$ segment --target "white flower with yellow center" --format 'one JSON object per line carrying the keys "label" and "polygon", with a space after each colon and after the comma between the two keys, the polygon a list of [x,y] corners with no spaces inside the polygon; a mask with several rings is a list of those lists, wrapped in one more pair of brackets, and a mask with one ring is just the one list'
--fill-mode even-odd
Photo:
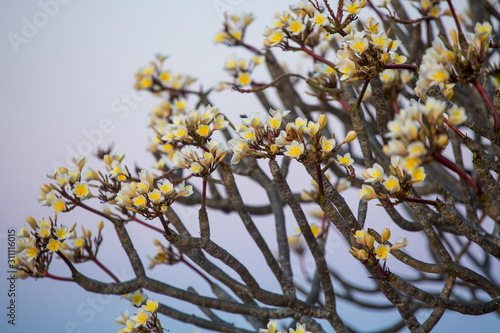
{"label": "white flower with yellow center", "polygon": [[290,145],[285,146],[286,152],[283,154],[288,157],[298,159],[304,152],[304,144],[295,140],[293,140]]}
{"label": "white flower with yellow center", "polygon": [[259,329],[259,333],[276,333],[277,325],[277,320],[272,320],[274,321],[269,321],[267,325],[267,329]]}
{"label": "white flower with yellow center", "polygon": [[372,187],[368,185],[362,185],[362,187],[359,191],[359,195],[361,200],[366,202],[367,201],[378,198],[377,197],[377,195]]}
{"label": "white flower with yellow center", "polygon": [[54,212],[59,213],[61,213],[66,207],[66,205],[63,199],[61,198],[60,198],[51,203],[53,204],[51,205]]}
{"label": "white flower with yellow center", "polygon": [[204,169],[203,168],[198,162],[195,162],[191,163],[189,170],[192,174],[197,174],[195,175],[202,173]]}
{"label": "white flower with yellow center", "polygon": [[64,240],[70,236],[70,234],[68,231],[67,226],[61,226],[59,227],[55,227],[54,229],[54,233],[56,237],[60,240]]}
{"label": "white flower with yellow center", "polygon": [[136,209],[143,209],[145,208],[147,204],[147,200],[145,196],[143,195],[139,195],[132,200],[134,205],[138,208]]}
{"label": "white flower with yellow center", "polygon": [[451,124],[455,125],[459,125],[466,121],[467,119],[467,115],[464,108],[463,107],[459,107],[453,106],[452,108],[448,110],[449,116],[448,120]]}
{"label": "white flower with yellow center", "polygon": [[247,85],[251,83],[250,73],[248,72],[240,72],[238,75],[237,79],[237,83],[242,86],[243,86]]}
{"label": "white flower with yellow center", "polygon": [[146,304],[141,307],[146,311],[151,312],[149,313],[154,313],[157,311],[158,305],[158,301],[154,301],[150,299],[149,298],[146,302]]}
{"label": "white flower with yellow center", "polygon": [[161,200],[161,193],[158,189],[154,189],[153,191],[148,193],[148,197],[151,202],[155,204],[159,203]]}
{"label": "white flower with yellow center", "polygon": [[287,30],[291,32],[294,35],[298,35],[303,31],[304,31],[306,26],[303,23],[300,18],[298,18],[294,20],[291,19],[287,22],[288,24]]}
{"label": "white flower with yellow center", "polygon": [[388,245],[379,245],[375,251],[377,259],[383,260],[387,260],[390,256],[391,258],[390,250],[390,246]]}
{"label": "white flower with yellow center", "polygon": [[157,186],[160,191],[160,192],[166,196],[167,196],[172,193],[173,189],[173,185],[169,180],[165,179],[161,184],[159,182]]}
{"label": "white flower with yellow center", "polygon": [[335,161],[337,165],[346,167],[351,165],[355,162],[354,161],[351,157],[350,153],[346,153],[344,156],[338,155],[337,156],[335,160]]}
{"label": "white flower with yellow center", "polygon": [[199,125],[196,131],[196,133],[202,137],[206,137],[210,135],[211,133],[210,127],[207,125],[202,124],[200,125]]}
{"label": "white flower with yellow center", "polygon": [[320,141],[321,147],[323,152],[328,153],[333,150],[336,146],[336,142],[335,139],[326,139],[323,135],[320,139]]}
{"label": "white flower with yellow center", "polygon": [[47,245],[47,249],[52,252],[56,252],[57,251],[60,249],[61,242],[59,240],[53,239],[51,238],[48,243]]}
{"label": "white flower with yellow center", "polygon": [[392,194],[396,193],[400,191],[400,184],[398,178],[392,175],[386,180],[387,181],[382,182],[382,184],[388,192]]}
{"label": "white flower with yellow center", "polygon": [[310,21],[314,23],[317,26],[325,26],[329,24],[328,17],[327,13],[322,13],[316,10],[314,13],[314,17],[310,18]]}
{"label": "white flower with yellow center", "polygon": [[136,315],[131,318],[135,323],[134,328],[137,328],[146,325],[149,319],[150,315],[150,313],[141,308],[139,308]]}
{"label": "white flower with yellow center", "polygon": [[425,167],[416,167],[411,173],[411,177],[412,183],[417,184],[422,182],[426,178],[426,174],[424,168]]}
{"label": "white flower with yellow center", "polygon": [[185,185],[185,181],[184,181],[180,184],[179,185],[179,192],[178,196],[189,196],[193,193],[193,189],[192,185]]}
{"label": "white flower with yellow center", "polygon": [[91,196],[91,194],[89,190],[88,184],[84,183],[80,183],[78,182],[74,184],[74,187],[72,191],[77,197],[83,200]]}

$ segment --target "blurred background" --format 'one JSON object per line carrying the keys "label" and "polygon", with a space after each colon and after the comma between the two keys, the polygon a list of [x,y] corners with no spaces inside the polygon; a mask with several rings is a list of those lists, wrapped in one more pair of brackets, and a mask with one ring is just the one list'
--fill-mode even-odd
{"label": "blurred background", "polygon": [[[248,58],[252,55],[246,51],[213,44],[215,33],[222,28],[223,13],[253,13],[256,21],[249,27],[246,42],[261,47],[265,25],[270,25],[275,13],[287,9],[290,2],[283,0],[136,1],[25,0],[0,2],[0,78],[0,132],[2,189],[0,193],[1,213],[0,246],[2,250],[0,288],[1,332],[81,333],[88,332],[113,332],[120,328],[113,320],[126,310],[134,314],[134,309],[128,301],[118,296],[104,296],[87,293],[74,284],[46,279],[17,280],[16,289],[16,326],[8,325],[6,317],[7,295],[7,233],[9,229],[18,229],[25,224],[25,216],[30,215],[38,219],[51,217],[51,209],[37,204],[40,186],[49,180],[44,175],[61,165],[71,165],[71,158],[76,155],[89,157],[88,165],[103,171],[104,165],[91,155],[100,147],[106,147],[113,143],[116,151],[126,153],[125,165],[151,169],[154,159],[145,149],[153,133],[147,128],[149,111],[160,99],[133,90],[135,72],[149,63],[157,53],[170,56],[164,65],[173,72],[191,75],[199,80],[193,87],[211,87],[229,78],[223,71],[224,61],[231,54]],[[249,252],[253,245],[241,226],[224,215],[212,212],[214,238],[237,255]],[[104,225],[105,240],[98,258],[123,281],[134,277],[111,225]],[[366,331],[389,326],[397,320],[393,313],[360,310],[340,300],[339,311],[353,327]],[[500,324],[497,316],[467,317],[447,312],[436,328],[437,332],[480,330],[484,332],[496,332]],[[233,120],[240,115],[263,111],[254,96],[225,91],[211,94],[211,101]],[[207,285],[186,267],[179,265],[172,267],[161,267],[147,274],[182,288],[193,285],[203,294]],[[360,264],[351,258],[339,238],[333,235],[328,250],[336,265],[345,265],[345,273],[358,277],[357,282],[371,284]],[[145,264],[156,253],[151,238],[162,238],[132,224],[128,229]],[[76,222],[95,232],[98,218],[90,214],[76,213],[60,216],[60,222],[70,226]],[[270,276],[261,259],[246,255],[242,260],[256,276]],[[197,308],[181,302],[147,293],[150,298],[155,298],[172,307],[202,316]],[[163,317],[162,324],[172,332],[192,332],[195,327]],[[178,213],[196,233],[197,211],[178,207]],[[80,266],[83,273],[106,282],[109,278],[90,264]],[[56,259],[52,267],[54,274],[69,276],[68,269]],[[355,189],[345,192],[352,207],[357,207],[358,198]],[[259,203],[258,195],[250,191],[244,195],[250,203]],[[309,178],[305,177],[294,186],[296,190],[310,186]],[[299,55],[288,57],[290,69],[297,69]],[[259,228],[264,231],[270,219],[256,218]],[[278,286],[270,282],[263,282],[263,287],[278,291]],[[374,225],[380,217],[370,215],[368,223]],[[264,68],[255,71],[265,80]],[[418,252],[418,242],[407,249]],[[265,237],[271,240],[275,237],[271,231]],[[295,165],[291,171],[303,172]],[[398,263],[390,267],[397,272]],[[234,323],[242,323],[241,319],[235,318]]]}

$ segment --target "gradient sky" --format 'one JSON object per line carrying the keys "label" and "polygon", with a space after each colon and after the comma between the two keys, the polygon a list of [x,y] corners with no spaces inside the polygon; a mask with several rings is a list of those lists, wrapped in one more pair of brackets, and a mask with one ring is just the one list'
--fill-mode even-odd
{"label": "gradient sky", "polygon": [[[158,52],[170,56],[166,64],[174,73],[182,73],[197,77],[204,88],[228,78],[222,70],[226,58],[230,53],[250,57],[247,52],[213,45],[214,33],[220,29],[223,11],[255,13],[256,20],[250,28],[247,40],[255,45],[261,45],[264,26],[269,25],[275,12],[288,8],[289,1],[212,0],[208,1],[66,1],[0,1],[0,78],[0,110],[1,114],[0,129],[2,160],[0,168],[4,183],[0,196],[2,211],[0,238],[1,254],[7,248],[5,236],[9,228],[19,229],[28,214],[38,219],[49,216],[51,210],[36,203],[40,185],[47,181],[45,174],[61,163],[65,165],[73,150],[84,154],[90,147],[93,152],[97,145],[87,143],[93,140],[103,146],[115,142],[115,150],[126,152],[125,164],[150,168],[154,159],[144,150],[152,133],[147,129],[148,113],[158,100],[145,94],[138,94],[132,90],[135,71],[149,63]],[[17,282],[17,319],[15,327],[6,325],[5,310],[1,311],[0,332],[23,332],[64,333],[117,331],[119,327],[113,321],[124,310],[134,311],[127,301],[117,296],[100,296],[87,293],[70,283],[30,279]],[[213,213],[213,235],[229,250],[241,254],[241,244],[249,244],[245,251],[251,250],[253,245],[241,228],[221,214]],[[121,248],[110,226],[106,226],[101,260],[123,280],[133,278],[131,268],[122,259]],[[253,96],[225,92],[213,96],[214,103],[234,120],[241,114],[261,111]],[[477,318],[446,314],[435,331],[482,329],[487,331],[500,323],[493,315]],[[206,290],[203,281],[191,274],[185,267],[175,266],[152,271],[150,275],[181,287],[196,286],[199,291]],[[369,320],[358,321],[359,313],[351,306],[340,301],[339,312],[360,328],[368,330],[370,321],[376,322],[378,328],[395,321],[394,315],[362,312]],[[340,238],[333,236],[329,250],[338,261],[338,265],[349,265],[345,273],[360,276],[360,283],[370,283],[360,266],[349,257]],[[150,241],[153,234],[131,225],[129,231],[143,259],[156,251]],[[61,215],[61,223],[71,225],[76,221],[94,231],[98,218],[88,214]],[[242,260],[253,271],[265,277],[269,274],[260,261],[245,255]],[[162,321],[171,332],[189,332],[195,328],[164,317]],[[196,308],[171,299],[162,300],[170,306],[177,306],[191,313],[200,313]],[[81,267],[83,272],[106,281],[107,277],[90,265]],[[7,302],[5,280],[2,275],[0,287],[0,308],[4,309]],[[197,211],[179,209],[178,213],[187,221],[196,219]],[[68,276],[67,267],[56,261],[53,272]],[[269,222],[267,218],[256,218],[256,224],[264,230]],[[356,191],[349,191],[348,202],[357,205]],[[104,166],[91,157],[88,164],[102,170]],[[272,282],[263,282],[263,286],[272,290],[277,288]],[[249,190],[248,200],[258,202],[257,196]],[[6,270],[4,254],[0,266],[2,274]],[[310,184],[305,177],[297,186]],[[270,232],[265,235],[267,239],[274,239],[274,234]],[[196,234],[196,224],[188,224]],[[99,127],[103,136],[95,134]],[[293,167],[293,172],[300,172],[299,168]]]}

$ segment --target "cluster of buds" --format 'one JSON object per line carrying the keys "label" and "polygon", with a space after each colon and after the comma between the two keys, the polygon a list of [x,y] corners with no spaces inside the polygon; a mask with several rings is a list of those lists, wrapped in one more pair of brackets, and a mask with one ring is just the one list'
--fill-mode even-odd
{"label": "cluster of buds", "polygon": [[128,314],[128,310],[121,314],[121,316],[115,319],[116,324],[126,326],[118,330],[118,333],[163,333],[164,331],[158,318],[157,313],[158,306],[158,302],[150,299],[147,299],[144,305],[140,307],[135,315],[130,317]]}
{"label": "cluster of buds", "polygon": [[80,263],[88,261],[96,258],[99,248],[103,240],[102,234],[102,230],[104,226],[103,220],[97,223],[97,235],[93,236],[92,232],[88,229],[85,229],[82,225],[82,236],[78,237],[75,229],[68,239],[70,242],[67,241],[61,244],[60,250],[69,260],[75,263]]}
{"label": "cluster of buds", "polygon": [[[394,167],[400,166],[405,172],[412,173],[422,165],[440,157],[441,153],[448,143],[447,127],[445,123],[444,114],[447,107],[446,102],[430,98],[424,104],[418,103],[413,100],[411,105],[401,110],[394,119],[388,122],[388,127],[389,131],[386,135],[390,140],[383,149],[386,155],[391,156],[400,156],[401,158]],[[464,122],[467,118],[464,108],[453,106],[448,111],[448,122],[454,125],[458,125]]]}
{"label": "cluster of buds", "polygon": [[221,163],[227,154],[226,148],[220,143],[213,139],[206,143],[202,152],[198,152],[191,146],[184,146],[181,150],[176,152],[172,158],[174,168],[183,169],[188,169],[191,174],[195,176],[206,178],[216,169],[218,164]]}
{"label": "cluster of buds", "polygon": [[288,157],[303,161],[309,158],[312,162],[319,165],[336,153],[343,144],[353,141],[356,137],[355,131],[349,132],[345,140],[339,145],[337,145],[334,135],[329,139],[321,135],[322,129],[326,126],[327,120],[326,115],[322,114],[319,118],[317,123],[298,117],[294,121],[287,124],[284,131],[282,128],[283,118],[289,111],[280,110],[276,111],[271,109],[269,114],[263,122],[260,115],[256,113],[247,118],[243,119],[242,124],[238,129],[239,138],[233,139],[228,142],[229,146],[233,151],[232,163],[237,164],[244,155],[251,155],[257,158],[273,158],[274,156],[283,154]]}
{"label": "cluster of buds", "polygon": [[163,144],[171,144],[174,148],[180,145],[190,145],[203,146],[210,138],[214,131],[225,129],[229,123],[223,114],[219,114],[219,110],[215,107],[208,105],[203,111],[197,110],[192,110],[184,114],[179,114],[171,117],[170,119],[171,123],[164,123],[163,126],[156,126],[155,131],[160,135]]}
{"label": "cluster of buds", "polygon": [[[265,328],[259,329],[259,333],[287,333],[287,331],[277,331],[277,320],[270,320],[267,325],[267,328]],[[291,328],[290,327],[288,333],[310,333],[312,332],[306,330],[306,324],[302,324],[297,322],[296,324],[296,328],[295,329]]]}
{"label": "cluster of buds", "polygon": [[406,57],[397,53],[401,41],[397,40],[393,40],[387,36],[386,32],[381,31],[379,22],[370,17],[364,26],[365,30],[357,31],[354,27],[350,33],[342,38],[341,43],[341,47],[337,52],[335,63],[339,72],[343,74],[340,80],[348,80],[367,79],[384,71],[384,65],[397,64],[405,63],[407,59]]}
{"label": "cluster of buds", "polygon": [[191,84],[195,82],[193,78],[179,74],[174,75],[168,70],[163,70],[163,64],[166,59],[166,56],[157,56],[156,61],[152,61],[149,66],[139,70],[136,74],[136,80],[135,89],[140,90],[148,90],[154,93],[159,93],[163,91],[169,91],[171,100],[178,98],[179,94],[188,89]]}
{"label": "cluster of buds", "polygon": [[[92,197],[88,184],[81,182],[81,172],[86,162],[86,158],[74,158],[73,160],[78,169],[70,171],[65,167],[61,167],[48,174],[47,177],[56,181],[56,183],[47,185],[47,184],[42,185],[38,201],[43,205],[51,207],[56,214],[63,212],[68,210],[66,202],[63,198],[63,195],[67,194],[66,189],[70,189],[73,194],[75,199],[80,200],[84,200]],[[97,177],[99,176],[92,170],[90,169],[85,174],[85,179]]]}
{"label": "cluster of buds", "polygon": [[456,30],[452,29],[450,33],[451,44],[443,38],[441,43],[439,40],[433,41],[432,47],[426,50],[419,68],[419,76],[415,90],[416,95],[425,99],[425,94],[428,89],[433,86],[439,86],[445,96],[451,98],[454,84],[458,82],[463,83],[473,81],[479,75],[488,50],[492,30],[492,26],[487,22],[485,24],[477,23],[474,29],[474,33],[467,33],[465,36],[466,42],[462,41]]}
{"label": "cluster of buds", "polygon": [[110,178],[119,182],[124,181],[130,177],[130,173],[126,167],[121,164],[125,156],[123,153],[115,153],[111,154],[107,154],[102,157],[106,165],[106,169]]}
{"label": "cluster of buds", "polygon": [[180,255],[175,253],[173,247],[169,244],[168,246],[164,246],[159,240],[155,239],[153,242],[154,245],[157,246],[157,254],[153,257],[149,257],[150,262],[149,269],[153,269],[156,265],[172,265],[180,261]]}
{"label": "cluster of buds", "polygon": [[395,198],[399,201],[394,202],[396,203],[403,202],[408,195],[413,184],[421,183],[426,177],[425,171],[423,167],[418,167],[409,172],[404,168],[404,164],[399,156],[391,156],[390,175],[385,179],[383,167],[376,163],[370,168],[362,170],[362,177],[369,183],[381,183],[384,187],[388,194],[377,194],[372,186],[368,185],[362,185],[362,187],[359,191],[360,199],[366,202],[367,201],[378,198],[378,199]]}
{"label": "cluster of buds", "polygon": [[[338,9],[337,14],[333,15],[328,1],[324,1],[324,6],[316,2],[304,0],[290,7],[291,12],[276,13],[272,28],[267,28],[264,34],[266,37],[263,44],[268,47],[278,46],[284,49],[294,49],[290,44],[290,40],[300,45],[307,45],[312,48],[320,44],[334,34],[337,33],[345,34],[345,31],[352,22],[356,20],[356,16],[366,5],[366,1],[362,0],[344,1],[344,6]],[[344,13],[348,14],[344,19]]]}
{"label": "cluster of buds", "polygon": [[355,231],[355,236],[357,243],[363,245],[363,248],[359,249],[353,246],[351,250],[348,251],[353,255],[353,257],[361,261],[365,262],[371,259],[376,263],[380,260],[387,260],[391,255],[390,251],[400,249],[405,247],[409,244],[406,238],[400,237],[397,240],[392,246],[386,244],[392,234],[389,229],[385,228],[382,232],[380,244],[375,248],[374,244],[376,239],[363,229]]}
{"label": "cluster of buds", "polygon": [[152,174],[147,170],[141,170],[139,174],[139,180],[131,179],[131,182],[123,182],[119,191],[110,202],[115,203],[121,207],[134,212],[138,212],[144,216],[150,218],[165,213],[170,205],[179,197],[188,196],[193,193],[192,185],[185,185],[184,181],[179,185],[177,191],[168,179],[159,180],[155,181]]}
{"label": "cluster of buds", "polygon": [[245,86],[251,84],[251,74],[256,67],[260,65],[264,62],[264,56],[255,55],[251,60],[247,61],[243,59],[237,59],[233,56],[231,56],[227,59],[225,64],[224,69],[233,79],[233,85],[239,87]]}
{"label": "cluster of buds", "polygon": [[67,226],[59,225],[50,218],[49,220],[43,219],[39,221],[29,215],[26,219],[31,231],[25,225],[20,229],[16,249],[17,254],[15,266],[18,272],[18,276],[23,278],[28,276],[39,277],[43,277],[47,271],[51,262],[54,253],[59,251],[64,241],[71,238],[76,224],[69,230]]}
{"label": "cluster of buds", "polygon": [[215,43],[221,43],[230,46],[239,45],[242,41],[244,37],[247,27],[252,23],[254,19],[251,14],[243,14],[241,15],[230,15],[232,16],[225,15],[225,19],[223,25],[223,30],[217,33],[214,39]]}

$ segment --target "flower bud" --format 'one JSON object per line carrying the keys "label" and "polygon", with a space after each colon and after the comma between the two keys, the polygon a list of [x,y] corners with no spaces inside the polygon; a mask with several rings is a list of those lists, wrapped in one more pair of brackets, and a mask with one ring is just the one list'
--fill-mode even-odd
{"label": "flower bud", "polygon": [[391,234],[390,229],[386,228],[384,229],[383,229],[382,233],[382,237],[381,244],[385,243],[390,237]]}
{"label": "flower bud", "polygon": [[33,230],[36,230],[38,227],[38,225],[35,219],[31,216],[27,216],[26,219],[27,222]]}
{"label": "flower bud", "polygon": [[162,246],[161,242],[157,239],[154,239],[153,242],[154,245],[157,246]]}
{"label": "flower bud", "polygon": [[111,157],[107,154],[105,155],[104,155],[103,159],[105,163],[108,167],[111,167],[112,163],[112,161]]}
{"label": "flower bud", "polygon": [[374,237],[368,234],[367,233],[364,237],[363,241],[364,245],[366,245],[369,249],[372,248],[373,248],[374,240],[375,242]]}
{"label": "flower bud", "polygon": [[344,143],[345,143],[351,142],[356,139],[357,135],[358,134],[354,131],[350,131],[347,135],[345,139],[344,138]]}
{"label": "flower bud", "polygon": [[102,220],[97,223],[97,228],[99,233],[101,232],[104,226],[104,224]]}
{"label": "flower bud", "polygon": [[321,114],[319,117],[318,122],[320,129],[320,130],[324,128],[325,127],[327,122],[327,118],[325,114]]}
{"label": "flower bud", "polygon": [[73,161],[75,164],[79,169],[81,172],[81,170],[86,163],[87,162],[87,158],[85,157],[81,157],[77,158],[75,157],[74,156]]}

